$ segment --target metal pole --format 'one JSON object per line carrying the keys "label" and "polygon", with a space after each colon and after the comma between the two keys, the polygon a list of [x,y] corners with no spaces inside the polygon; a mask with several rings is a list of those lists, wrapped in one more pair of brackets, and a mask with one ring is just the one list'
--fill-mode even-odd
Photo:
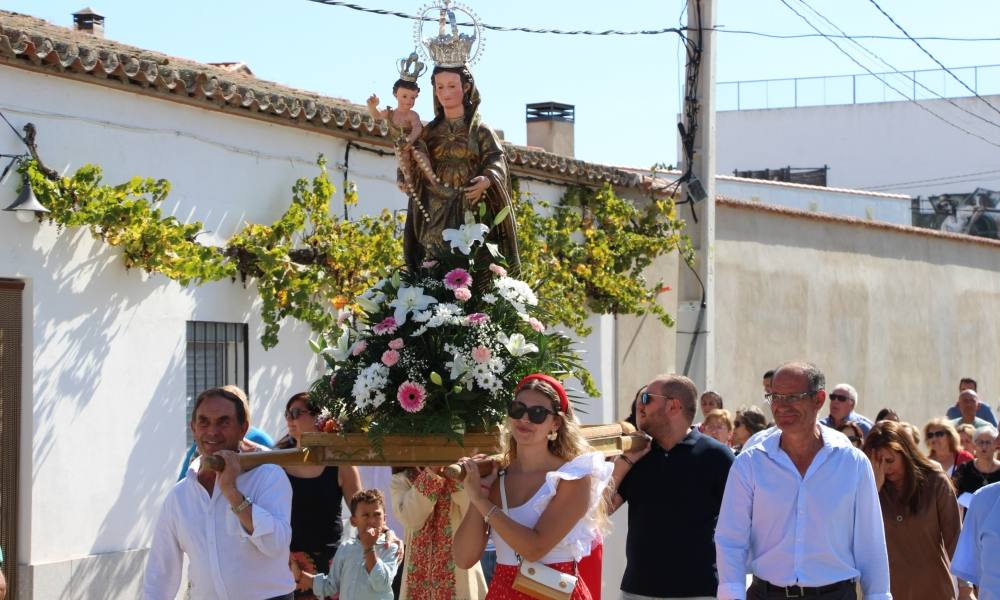
{"label": "metal pole", "polygon": [[[688,268],[682,266],[679,284],[680,315],[677,338],[677,366],[682,368],[703,391],[713,386],[715,366],[714,320],[714,299],[715,189],[716,160],[715,155],[716,120],[715,101],[715,20],[716,0],[691,0],[688,4],[687,23],[692,40],[701,44],[700,66],[694,94],[699,104],[694,123],[685,122],[689,132],[694,125],[693,156],[691,160],[692,174],[701,184],[706,195],[705,200],[690,206],[697,216],[697,225],[692,218],[689,222],[692,226],[691,237],[695,252],[695,269],[699,277],[694,277]],[[699,7],[701,32],[699,31]],[[685,197],[689,197],[685,186]]]}
{"label": "metal pole", "polygon": [[856,96],[856,75],[852,75],[852,104],[856,104],[857,103]]}

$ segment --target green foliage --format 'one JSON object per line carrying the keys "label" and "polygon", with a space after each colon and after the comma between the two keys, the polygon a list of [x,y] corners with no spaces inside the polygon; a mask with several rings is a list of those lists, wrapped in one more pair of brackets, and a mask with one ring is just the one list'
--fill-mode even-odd
{"label": "green foliage", "polygon": [[[297,318],[321,334],[332,330],[338,309],[360,310],[353,301],[377,280],[403,263],[399,228],[404,217],[387,212],[350,221],[330,215],[330,201],[334,192],[322,156],[318,161],[320,171],[314,178],[295,181],[291,204],[283,215],[271,224],[248,224],[222,247],[200,244],[196,237],[203,231],[201,222],[183,223],[158,208],[171,190],[168,181],[136,178],[119,185],[104,184],[100,167],[87,164],[71,176],[50,181],[31,160],[22,165],[40,201],[52,212],[46,217],[60,227],[87,227],[94,236],[122,249],[126,267],[161,274],[184,285],[234,278],[252,279],[261,300],[262,343],[266,349],[277,345],[280,323],[286,317]],[[529,282],[543,300],[545,323],[566,326],[585,336],[589,332],[584,323],[589,313],[653,314],[669,326],[673,320],[655,301],[663,286],[646,282],[641,273],[656,257],[679,249],[684,257],[689,252],[672,200],[655,200],[642,207],[617,196],[609,185],[597,191],[574,187],[555,205],[518,193],[515,199],[522,267],[521,278]],[[349,205],[358,202],[353,186],[347,193]],[[593,394],[593,382],[584,374],[584,387]],[[580,372],[576,365],[566,365],[566,370]]]}
{"label": "green foliage", "polygon": [[678,250],[684,253],[689,245],[681,232],[685,223],[678,218],[674,204],[670,199],[651,200],[644,208],[618,196],[609,184],[596,191],[578,187],[570,188],[556,206],[521,192],[516,193],[518,240],[524,279],[530,282],[541,298],[559,301],[546,303],[552,321],[571,327],[581,336],[590,333],[584,322],[590,312],[640,315],[653,314],[667,326],[673,326],[674,320],[655,300],[664,289],[662,281],[650,285],[642,272],[659,256]]}

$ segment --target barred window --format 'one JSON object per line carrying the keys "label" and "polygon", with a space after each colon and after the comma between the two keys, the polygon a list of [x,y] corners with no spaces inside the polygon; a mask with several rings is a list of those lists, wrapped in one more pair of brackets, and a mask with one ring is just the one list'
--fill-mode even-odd
{"label": "barred window", "polygon": [[[187,400],[186,423],[190,422],[194,401],[200,392],[208,388],[226,385],[237,385],[249,395],[248,382],[249,369],[248,364],[248,325],[243,323],[187,321],[186,344]],[[193,444],[193,437],[190,427],[186,427],[188,445]]]}

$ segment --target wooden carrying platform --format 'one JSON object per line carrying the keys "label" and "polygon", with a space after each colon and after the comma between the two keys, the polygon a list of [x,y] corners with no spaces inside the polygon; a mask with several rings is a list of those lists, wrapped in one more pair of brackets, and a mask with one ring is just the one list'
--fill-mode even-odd
{"label": "wooden carrying platform", "polygon": [[[460,458],[479,454],[492,455],[500,453],[500,432],[492,433],[471,433],[464,435],[462,445],[452,439],[441,436],[384,436],[380,453],[375,449],[366,434],[308,433],[302,434],[302,447],[285,450],[241,453],[239,457],[242,468],[248,468],[262,464],[296,465],[304,464],[338,466],[343,465],[368,466],[450,466]],[[611,425],[582,426],[582,430],[591,445],[606,456],[614,456],[646,442],[646,438],[641,434],[635,435],[633,427],[625,422]],[[206,464],[217,471],[222,469],[222,460],[215,457],[205,457]]]}

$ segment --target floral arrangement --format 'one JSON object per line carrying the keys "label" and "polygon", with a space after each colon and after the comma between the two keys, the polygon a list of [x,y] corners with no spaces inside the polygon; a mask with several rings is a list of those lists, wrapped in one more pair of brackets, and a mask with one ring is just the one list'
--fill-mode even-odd
{"label": "floral arrangement", "polygon": [[[524,375],[537,371],[591,381],[566,335],[547,328],[543,321],[545,312],[530,285],[508,274],[505,262],[496,245],[487,241],[491,227],[477,221],[467,212],[465,225],[444,231],[442,249],[413,272],[403,269],[394,271],[355,300],[364,313],[354,319],[342,312],[336,330],[312,346],[327,362],[328,372],[313,384],[311,395],[315,402],[332,410],[343,432],[367,432],[376,443],[385,434],[460,436],[467,431],[491,431],[503,420],[515,383]],[[506,214],[498,214],[493,225],[500,223]]]}

